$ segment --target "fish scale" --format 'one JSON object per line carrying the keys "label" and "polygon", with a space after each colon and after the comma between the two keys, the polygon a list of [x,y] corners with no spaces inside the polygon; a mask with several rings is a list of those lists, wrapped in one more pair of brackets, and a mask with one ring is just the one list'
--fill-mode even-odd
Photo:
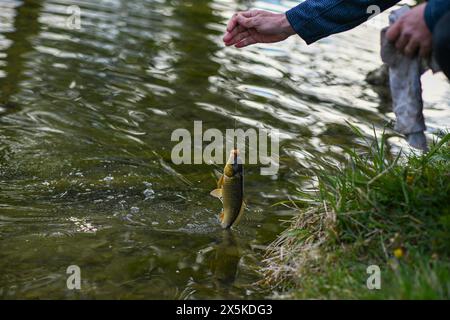
{"label": "fish scale", "polygon": [[230,157],[225,166],[223,175],[218,183],[218,188],[212,191],[211,195],[220,199],[223,204],[223,210],[220,216],[221,226],[226,229],[238,223],[243,213],[245,205],[243,199],[244,174],[242,162],[240,160],[238,150],[236,149],[231,152]]}
{"label": "fish scale", "polygon": [[222,227],[226,228],[234,224],[238,220],[241,210],[243,203],[243,179],[241,174],[234,175],[236,176],[230,177],[224,176],[222,188],[223,204],[223,214]]}

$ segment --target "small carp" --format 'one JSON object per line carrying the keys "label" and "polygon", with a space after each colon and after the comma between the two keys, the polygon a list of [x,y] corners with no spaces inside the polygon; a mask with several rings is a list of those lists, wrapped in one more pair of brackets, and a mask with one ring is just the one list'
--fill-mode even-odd
{"label": "small carp", "polygon": [[243,165],[238,152],[235,148],[230,154],[230,156],[224,168],[224,172],[217,184],[217,189],[213,190],[210,194],[215,197],[219,198],[223,204],[223,210],[220,216],[221,225],[225,230],[238,223],[243,214],[245,206],[243,199],[244,179]]}

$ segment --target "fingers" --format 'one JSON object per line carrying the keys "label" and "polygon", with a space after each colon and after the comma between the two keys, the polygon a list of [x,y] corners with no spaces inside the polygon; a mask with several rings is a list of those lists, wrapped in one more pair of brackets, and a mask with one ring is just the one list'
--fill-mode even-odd
{"label": "fingers", "polygon": [[233,45],[250,36],[250,32],[247,30],[245,30],[241,32],[236,34],[234,37],[229,40],[230,41],[225,42],[226,45],[229,46]]}
{"label": "fingers", "polygon": [[233,15],[227,25],[227,32],[231,32],[238,24],[238,17],[241,16],[245,18],[251,18],[256,16],[259,12],[258,10],[249,10],[251,11],[238,12]]}
{"label": "fingers", "polygon": [[236,44],[236,48],[241,48],[254,44],[258,43],[257,42],[253,37],[248,37],[246,38],[245,38]]}
{"label": "fingers", "polygon": [[228,23],[227,27],[227,31],[230,32],[236,27],[237,23],[237,19],[238,13],[235,13],[232,17]]}
{"label": "fingers", "polygon": [[[408,13],[390,27],[386,34],[387,39],[395,44],[396,49],[400,52],[411,58],[413,58],[418,52],[421,57],[428,57],[431,53],[431,36],[424,22],[420,23],[420,19],[412,15],[412,13]],[[423,13],[419,13],[420,16],[423,16]]]}
{"label": "fingers", "polygon": [[253,28],[256,27],[257,21],[254,16],[249,18],[241,14],[240,13],[237,17],[237,20],[239,24],[249,29],[249,28]]}
{"label": "fingers", "polygon": [[223,37],[223,41],[226,43],[231,41],[235,36],[244,31],[246,29],[241,26],[237,25],[231,32],[227,32],[227,34]]}
{"label": "fingers", "polygon": [[408,33],[402,32],[398,38],[395,44],[396,47],[398,51],[403,52],[406,46],[409,42],[411,37],[410,36]]}
{"label": "fingers", "polygon": [[227,32],[223,39],[227,47],[236,44],[236,47],[240,48],[256,43],[256,42],[251,36],[249,30],[257,25],[258,21],[256,18],[259,12],[258,10],[249,10],[251,11],[239,12],[233,15],[229,22],[227,26]]}
{"label": "fingers", "polygon": [[386,35],[389,41],[394,42],[397,40],[401,33],[402,26],[400,22],[401,21],[398,21],[390,27],[389,28],[387,31]]}
{"label": "fingers", "polygon": [[396,42],[395,45],[397,49],[408,57],[412,58],[419,52],[420,57],[427,58],[431,55],[431,41],[421,41],[421,39],[416,36],[412,35],[412,33],[407,31],[403,31]]}
{"label": "fingers", "polygon": [[260,11],[258,10],[252,10],[248,11],[241,12],[241,13],[244,17],[249,18],[254,17],[260,13]]}
{"label": "fingers", "polygon": [[406,46],[404,50],[404,54],[409,57],[411,58],[414,57],[418,50],[420,46],[420,43],[412,39],[411,39]]}
{"label": "fingers", "polygon": [[232,45],[237,43],[246,38],[250,36],[250,33],[247,31],[240,33],[228,44],[226,45]]}

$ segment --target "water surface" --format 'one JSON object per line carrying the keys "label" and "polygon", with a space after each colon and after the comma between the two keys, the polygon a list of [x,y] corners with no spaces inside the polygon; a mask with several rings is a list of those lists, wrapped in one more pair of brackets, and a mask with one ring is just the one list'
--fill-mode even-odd
{"label": "water surface", "polygon": [[[344,159],[342,146],[359,147],[361,143],[345,124],[351,121],[371,137],[373,124],[378,132],[393,118],[389,102],[365,81],[366,74],[380,65],[377,26],[368,25],[308,47],[295,37],[276,45],[259,45],[241,50],[225,48],[221,42],[226,22],[233,12],[249,6],[283,12],[296,1],[243,1],[127,0],[78,1],[48,0],[23,1],[1,0],[0,5],[0,298],[87,298],[140,299],[263,298],[271,295],[255,286],[264,249],[284,227],[283,222],[296,213],[282,206],[272,207],[276,202],[297,196],[297,191],[312,188],[307,176],[309,169],[315,167],[314,157],[333,162]],[[231,233],[221,231],[217,218],[222,205],[208,194],[215,186],[214,170],[221,168],[211,165],[174,166],[170,157],[174,143],[170,141],[171,132],[179,127],[193,130],[194,120],[202,120],[204,128],[264,128],[281,130],[280,172],[274,177],[261,176],[258,165],[246,167],[246,196],[249,207],[241,224]],[[433,77],[428,74],[424,79],[427,124],[431,133],[444,128],[449,117],[450,86],[442,76]],[[82,291],[71,291],[66,288],[66,267],[78,264],[82,273]],[[75,4],[81,8],[81,30],[67,27],[67,7]],[[406,147],[401,139],[389,139],[392,148]]]}

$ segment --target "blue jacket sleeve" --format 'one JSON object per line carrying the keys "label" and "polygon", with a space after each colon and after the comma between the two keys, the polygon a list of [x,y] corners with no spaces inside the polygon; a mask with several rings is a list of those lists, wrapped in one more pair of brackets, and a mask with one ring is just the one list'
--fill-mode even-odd
{"label": "blue jacket sleeve", "polygon": [[450,12],[450,0],[429,0],[427,5],[425,9],[425,20],[427,25],[429,29],[433,32],[434,27],[442,16],[447,13]]}
{"label": "blue jacket sleeve", "polygon": [[[401,0],[307,0],[286,12],[287,18],[293,28],[299,36],[309,44],[330,35],[348,30],[366,21],[373,13],[367,9],[372,5],[377,5],[382,12],[400,1]],[[450,0],[433,0],[436,2],[450,2]]]}

